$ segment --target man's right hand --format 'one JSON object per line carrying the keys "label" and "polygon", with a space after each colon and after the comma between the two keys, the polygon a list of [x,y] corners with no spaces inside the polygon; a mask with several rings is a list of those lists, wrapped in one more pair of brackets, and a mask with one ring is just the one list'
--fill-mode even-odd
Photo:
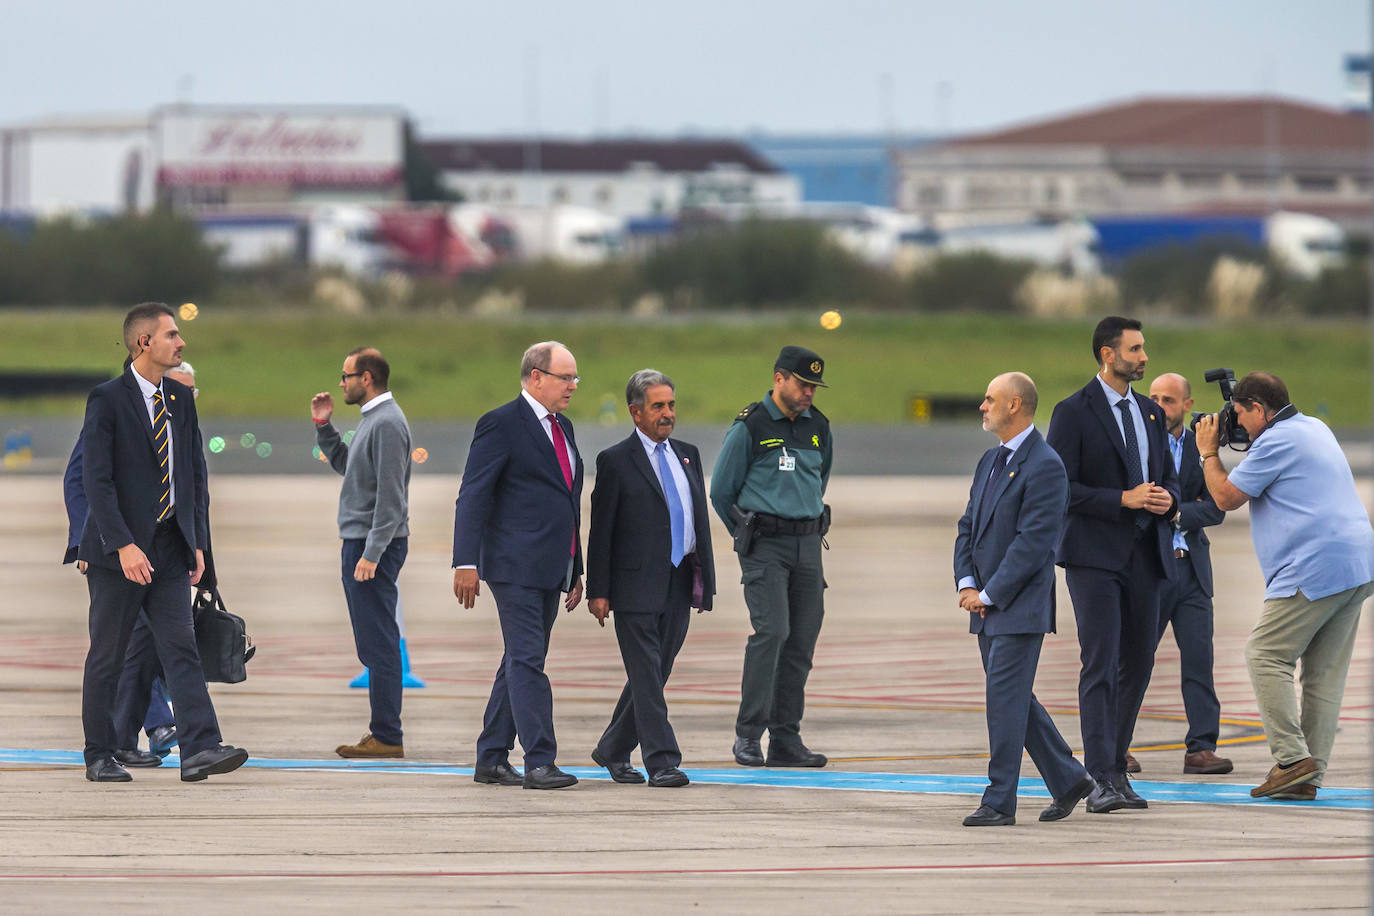
{"label": "man's right hand", "polygon": [[480,595],[480,583],[478,573],[475,568],[460,568],[454,570],[454,594],[466,610],[474,607],[476,598]]}
{"label": "man's right hand", "polygon": [[119,548],[118,554],[123,572],[126,578],[133,582],[144,585],[150,584],[154,570],[143,551],[134,542]]}
{"label": "man's right hand", "polygon": [[76,567],[79,573],[83,575],[87,574],[88,564],[86,560],[76,560]]}
{"label": "man's right hand", "polygon": [[610,612],[609,601],[607,598],[595,598],[589,600],[588,605],[589,612],[596,618],[600,626],[604,628],[606,619]]}
{"label": "man's right hand", "polygon": [[1121,501],[1121,507],[1134,510],[1146,508],[1147,500],[1155,486],[1150,482],[1145,482],[1132,489],[1123,491]]}
{"label": "man's right hand", "polygon": [[333,406],[332,394],[326,392],[320,392],[313,396],[311,403],[311,417],[318,425],[328,422],[332,416]]}

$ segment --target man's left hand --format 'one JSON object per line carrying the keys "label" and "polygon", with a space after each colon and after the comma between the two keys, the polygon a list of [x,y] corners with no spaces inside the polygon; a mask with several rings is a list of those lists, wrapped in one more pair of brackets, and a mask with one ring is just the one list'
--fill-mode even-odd
{"label": "man's left hand", "polygon": [[355,581],[362,582],[374,579],[377,566],[375,562],[369,561],[364,558],[360,558],[355,566],[354,575]]}
{"label": "man's left hand", "polygon": [[604,628],[605,621],[610,611],[609,600],[605,598],[594,598],[589,600],[589,611],[597,620],[600,626]]}
{"label": "man's left hand", "polygon": [[205,571],[205,566],[204,551],[200,549],[195,550],[196,566],[190,578],[190,584],[194,586],[199,582]]}
{"label": "man's left hand", "polygon": [[1173,507],[1173,496],[1168,490],[1151,483],[1149,492],[1146,497],[1144,508],[1151,513],[1162,516],[1169,513]]}
{"label": "man's left hand", "polygon": [[582,579],[579,577],[574,580],[571,588],[567,594],[565,601],[565,607],[566,611],[571,612],[580,604],[583,593]]}
{"label": "man's left hand", "polygon": [[1201,417],[1194,428],[1196,443],[1201,455],[1210,455],[1216,453],[1219,447],[1219,433],[1217,427],[1217,415],[1209,414]]}
{"label": "man's left hand", "polygon": [[977,589],[968,587],[960,590],[959,597],[959,604],[962,609],[971,613],[977,613],[981,616],[986,616],[986,607],[979,597],[979,593]]}

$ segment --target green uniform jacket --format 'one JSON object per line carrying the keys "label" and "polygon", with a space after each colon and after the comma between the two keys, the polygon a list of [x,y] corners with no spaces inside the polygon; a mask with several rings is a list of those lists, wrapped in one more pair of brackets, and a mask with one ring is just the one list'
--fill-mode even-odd
{"label": "green uniform jacket", "polygon": [[735,524],[729,515],[729,506],[791,519],[818,518],[821,514],[833,456],[829,420],[813,405],[794,420],[787,419],[770,395],[742,410],[726,434],[713,471],[710,493],[711,504],[733,536]]}

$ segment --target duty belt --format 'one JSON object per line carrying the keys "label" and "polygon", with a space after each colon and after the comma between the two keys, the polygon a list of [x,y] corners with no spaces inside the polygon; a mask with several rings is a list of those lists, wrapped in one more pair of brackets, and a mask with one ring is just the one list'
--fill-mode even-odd
{"label": "duty belt", "polygon": [[764,536],[787,535],[799,536],[814,534],[820,530],[821,519],[819,517],[799,519],[785,518],[763,513],[756,513],[756,533]]}

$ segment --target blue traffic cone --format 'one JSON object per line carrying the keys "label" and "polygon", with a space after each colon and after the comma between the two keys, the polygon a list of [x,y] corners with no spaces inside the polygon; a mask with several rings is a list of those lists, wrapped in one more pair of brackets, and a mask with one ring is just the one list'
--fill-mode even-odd
{"label": "blue traffic cone", "polygon": [[[403,687],[416,688],[423,688],[427,686],[426,682],[412,673],[406,640],[402,639],[400,643],[402,666]],[[370,672],[366,667],[348,684],[352,688],[367,688],[370,684]]]}

